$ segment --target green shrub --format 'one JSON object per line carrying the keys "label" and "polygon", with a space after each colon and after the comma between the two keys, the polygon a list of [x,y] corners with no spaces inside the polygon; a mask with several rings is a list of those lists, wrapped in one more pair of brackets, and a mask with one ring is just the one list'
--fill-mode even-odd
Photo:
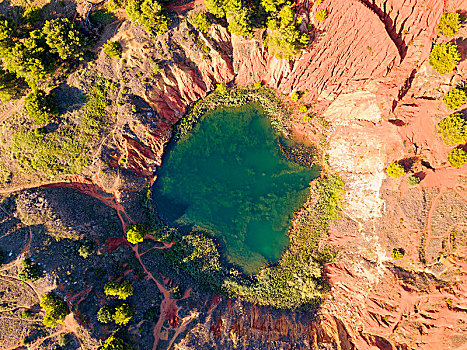
{"label": "green shrub", "polygon": [[217,84],[216,88],[216,92],[217,92],[221,95],[225,95],[227,92],[228,91],[227,86],[226,84],[220,83],[221,84]]}
{"label": "green shrub", "polygon": [[28,113],[30,117],[34,120],[36,124],[46,124],[53,120],[56,115],[56,109],[55,104],[52,97],[48,95],[42,90],[38,90],[29,93],[25,99],[25,106]]}
{"label": "green shrub", "polygon": [[[265,44],[268,49],[269,53],[273,55],[279,59],[293,59],[298,53],[301,49],[306,47],[309,43],[310,39],[309,35],[305,33],[301,33],[294,25],[290,25],[286,27],[274,30],[267,36],[265,40]],[[268,22],[268,26],[270,25]]]}
{"label": "green shrub", "polygon": [[443,98],[443,101],[448,109],[456,109],[460,107],[467,102],[467,95],[466,90],[460,87],[455,87],[446,93]]}
{"label": "green shrub", "polygon": [[22,85],[20,81],[16,78],[15,74],[9,73],[4,70],[0,68],[0,100],[4,103],[19,98],[21,94],[21,90]]}
{"label": "green shrub", "polygon": [[135,25],[142,25],[149,34],[156,35],[166,33],[169,29],[171,22],[169,18],[164,13],[162,5],[156,0],[128,0],[126,7],[126,11],[131,21]]}
{"label": "green shrub", "polygon": [[82,37],[75,25],[66,18],[57,18],[46,22],[42,30],[48,45],[53,53],[58,53],[59,57],[64,60],[71,58],[76,59],[81,57],[84,44]]}
{"label": "green shrub", "polygon": [[69,310],[66,302],[61,299],[53,294],[49,293],[42,296],[40,304],[41,308],[43,309],[45,313],[43,321],[44,325],[48,327],[55,327],[58,323],[62,323],[67,315],[69,314]]}
{"label": "green shrub", "polygon": [[95,242],[91,240],[83,240],[85,241],[81,242],[80,246],[78,249],[78,254],[82,257],[86,259],[88,257],[93,253],[94,253],[95,249],[96,249]]}
{"label": "green shrub", "polygon": [[202,12],[200,12],[196,14],[189,17],[189,21],[194,27],[197,31],[207,34],[212,24],[211,20],[207,17],[206,13]]}
{"label": "green shrub", "polygon": [[295,102],[297,102],[301,97],[301,93],[298,91],[295,92],[290,95],[290,99]]}
{"label": "green shrub", "polygon": [[39,279],[42,275],[42,271],[39,265],[36,264],[31,261],[31,259],[27,258],[22,261],[22,265],[23,267],[21,271],[19,272],[18,277],[21,281],[26,282],[33,282]]}
{"label": "green shrub", "polygon": [[132,347],[127,343],[120,338],[116,337],[117,336],[112,335],[105,341],[103,346],[102,346],[101,350],[132,350]]}
{"label": "green shrub", "polygon": [[407,182],[410,186],[414,186],[418,185],[421,181],[421,180],[418,176],[412,175],[407,178]]}
{"label": "green shrub", "polygon": [[276,14],[280,9],[286,2],[285,0],[261,0],[261,4],[264,10],[268,13]]}
{"label": "green shrub", "polygon": [[112,312],[112,308],[111,308],[108,306],[102,306],[98,311],[97,315],[97,319],[100,323],[104,323],[105,324],[113,321]]}
{"label": "green shrub", "polygon": [[451,42],[439,44],[434,46],[429,56],[429,63],[432,68],[436,71],[441,74],[451,73],[458,64],[460,60],[460,55],[457,44]]}
{"label": "green shrub", "polygon": [[115,308],[114,312],[113,317],[114,322],[118,325],[127,325],[128,323],[132,318],[134,314],[134,306],[126,303],[123,303],[123,304]]}
{"label": "green shrub", "polygon": [[58,345],[62,348],[66,346],[70,343],[71,339],[70,334],[64,334],[60,336],[58,340]]}
{"label": "green shrub", "polygon": [[255,81],[254,85],[253,85],[255,89],[260,89],[262,86],[262,82],[260,81],[256,82]]}
{"label": "green shrub", "polygon": [[134,224],[129,227],[126,232],[127,239],[129,243],[136,244],[142,242],[143,242],[144,238],[148,232],[146,227],[144,225],[138,224]]}
{"label": "green shrub", "polygon": [[462,149],[463,148],[456,148],[452,150],[451,150],[447,158],[448,161],[451,166],[459,168],[460,167],[467,163],[467,152]]}
{"label": "green shrub", "polygon": [[316,19],[319,21],[323,21],[327,18],[328,14],[327,15],[327,11],[328,10],[322,9],[318,11],[317,11],[316,15]]}
{"label": "green shrub", "polygon": [[42,20],[42,9],[32,6],[33,7],[29,7],[24,11],[23,16],[23,18],[27,24],[31,25],[35,25],[36,24]]}
{"label": "green shrub", "polygon": [[122,48],[119,42],[115,41],[108,40],[104,46],[103,45],[103,50],[106,55],[110,57],[116,57],[119,59],[121,58],[122,50]]}
{"label": "green shrub", "polygon": [[460,113],[456,113],[442,119],[438,124],[438,134],[440,134],[443,140],[446,145],[451,145],[463,143],[467,142],[467,122]]}
{"label": "green shrub", "polygon": [[386,169],[387,174],[391,176],[392,177],[397,178],[402,176],[407,173],[406,172],[404,166],[403,166],[397,162],[394,162],[390,164]]}
{"label": "green shrub", "polygon": [[300,113],[306,113],[308,110],[307,106],[303,105],[299,108]]}
{"label": "green shrub", "polygon": [[105,284],[104,289],[104,293],[109,296],[116,296],[120,299],[124,300],[129,297],[133,295],[134,288],[133,287],[127,280],[123,280],[122,282],[110,281]]}
{"label": "green shrub", "polygon": [[[91,22],[97,25],[102,26],[106,26],[111,23],[115,21],[116,19],[115,15],[113,13],[103,9],[99,9],[99,10],[93,12],[90,17]],[[108,5],[110,8],[110,4],[112,0],[109,0]]]}
{"label": "green shrub", "polygon": [[28,309],[21,311],[21,318],[25,319],[29,319],[34,317],[35,313]]}
{"label": "green shrub", "polygon": [[400,260],[405,254],[405,253],[404,249],[400,248],[393,248],[391,252],[391,257],[395,260]]}
{"label": "green shrub", "polygon": [[461,25],[461,21],[460,14],[455,12],[451,12],[453,13],[446,13],[442,15],[437,26],[438,32],[441,35],[448,37],[454,36],[458,31],[459,30]]}
{"label": "green shrub", "polygon": [[243,37],[248,38],[252,38],[252,27],[250,11],[246,7],[233,14],[229,19],[229,23],[228,28],[230,32]]}
{"label": "green shrub", "polygon": [[312,120],[312,116],[307,114],[303,115],[303,121],[306,123],[310,122]]}
{"label": "green shrub", "polygon": [[321,4],[323,0],[315,0],[315,4],[318,5],[320,5]]}
{"label": "green shrub", "polygon": [[205,0],[205,5],[209,12],[213,14],[219,18],[228,17],[236,13],[242,9],[242,4],[241,0]]}
{"label": "green shrub", "polygon": [[110,11],[114,13],[119,9],[123,8],[125,4],[126,3],[122,0],[109,0],[107,4],[109,11]]}

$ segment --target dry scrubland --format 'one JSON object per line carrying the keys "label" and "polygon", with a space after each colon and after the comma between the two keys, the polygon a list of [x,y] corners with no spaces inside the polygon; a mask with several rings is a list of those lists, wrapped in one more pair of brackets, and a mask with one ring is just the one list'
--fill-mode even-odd
{"label": "dry scrubland", "polygon": [[[467,345],[466,315],[467,173],[462,151],[466,151],[467,7],[464,0],[355,0],[329,0],[292,3],[253,2],[253,12],[238,2],[195,1],[188,3],[152,4],[150,16],[137,1],[97,3],[92,5],[78,1],[15,1],[0,3],[0,53],[4,66],[0,74],[0,254],[0,347],[7,349],[167,349],[301,348],[306,349],[464,349]],[[278,269],[267,269],[250,281],[222,263],[216,244],[204,238],[184,236],[159,224],[150,204],[149,186],[154,180],[165,146],[173,135],[173,127],[188,110],[188,115],[174,130],[183,133],[204,109],[220,104],[233,104],[249,99],[263,99],[278,129],[308,146],[285,154],[303,161],[312,152],[324,176],[315,182],[310,200],[294,220],[291,246]],[[345,193],[341,199],[339,178],[345,182]]]}

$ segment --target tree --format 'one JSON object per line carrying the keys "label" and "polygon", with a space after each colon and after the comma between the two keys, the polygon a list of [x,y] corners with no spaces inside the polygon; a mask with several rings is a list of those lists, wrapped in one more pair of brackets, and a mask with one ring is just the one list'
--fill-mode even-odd
{"label": "tree", "polygon": [[53,102],[50,96],[46,94],[43,90],[36,90],[38,91],[33,91],[28,94],[25,99],[25,105],[29,115],[35,122],[37,124],[46,124],[50,122],[56,115],[55,111],[55,107]]}
{"label": "tree", "polygon": [[4,103],[14,99],[16,99],[20,96],[21,90],[21,82],[16,78],[15,74],[10,73],[0,68],[0,100]]}
{"label": "tree", "polygon": [[456,87],[447,92],[443,98],[443,101],[448,109],[456,109],[458,108],[467,102],[467,96],[466,89],[464,89],[460,87]]}
{"label": "tree", "polygon": [[77,59],[81,57],[84,44],[83,40],[78,30],[73,23],[66,18],[57,18],[46,22],[42,30],[48,45],[53,53],[58,53],[59,57],[65,60],[70,58]]}
{"label": "tree", "polygon": [[467,141],[467,121],[463,117],[462,113],[456,113],[442,119],[438,124],[438,134],[440,134],[443,140],[446,145],[451,145],[463,143]]}
{"label": "tree", "polygon": [[31,259],[27,258],[22,261],[22,265],[23,267],[21,271],[19,272],[18,277],[21,281],[26,282],[33,282],[39,279],[42,275],[42,271],[39,265],[36,264],[31,261]]}
{"label": "tree", "polygon": [[442,15],[437,26],[438,32],[439,34],[447,37],[451,37],[455,35],[458,31],[459,30],[461,25],[461,21],[460,14],[455,12],[451,13],[446,13]]}
{"label": "tree", "polygon": [[250,15],[250,11],[247,8],[243,8],[229,18],[229,23],[228,28],[231,33],[248,38],[252,38],[252,27]]}
{"label": "tree", "polygon": [[106,55],[110,57],[116,57],[119,59],[121,58],[122,50],[122,48],[119,42],[115,41],[108,40],[104,46],[103,45],[103,50]]}
{"label": "tree", "polygon": [[214,15],[219,18],[228,17],[238,12],[242,9],[242,5],[241,0],[205,0],[205,4],[208,11]]}
{"label": "tree", "polygon": [[467,163],[467,152],[465,151],[461,148],[455,148],[449,153],[447,159],[450,165],[458,168],[462,166]]}
{"label": "tree", "polygon": [[267,13],[271,13],[275,14],[275,13],[279,12],[280,7],[286,3],[286,0],[261,0],[261,4],[264,9]]}
{"label": "tree", "polygon": [[458,48],[457,44],[451,42],[439,44],[434,46],[429,56],[429,63],[432,68],[440,74],[444,74],[452,72],[459,62],[461,57]]}
{"label": "tree", "polygon": [[395,260],[400,260],[405,254],[405,253],[404,249],[400,248],[393,248],[391,252],[391,257]]}
{"label": "tree", "polygon": [[87,240],[82,241],[78,250],[78,254],[82,257],[86,259],[88,257],[95,251],[96,247],[95,242],[89,239],[85,239]]}
{"label": "tree", "polygon": [[407,178],[407,182],[410,186],[414,186],[418,185],[421,181],[421,180],[418,176],[412,175]]}
{"label": "tree", "polygon": [[147,233],[147,229],[144,225],[138,224],[134,224],[129,227],[126,232],[127,239],[129,243],[136,244],[142,242]]}
{"label": "tree", "polygon": [[316,19],[319,21],[323,21],[327,18],[328,14],[327,15],[327,11],[328,10],[322,9],[318,11],[317,11],[316,15]]}
{"label": "tree", "polygon": [[402,176],[407,173],[406,172],[405,169],[400,163],[394,162],[390,164],[386,169],[387,174],[391,176],[392,177],[397,178]]}
{"label": "tree", "polygon": [[228,91],[227,86],[226,84],[220,83],[221,84],[217,84],[216,89],[217,92],[222,95],[225,95],[227,92]]}
{"label": "tree", "polygon": [[133,295],[134,288],[133,287],[127,280],[123,280],[122,282],[110,281],[105,284],[104,289],[104,293],[107,295],[112,296],[116,296],[120,299],[124,300],[129,297]]}
{"label": "tree", "polygon": [[143,26],[148,33],[155,35],[162,34],[168,31],[171,23],[170,19],[163,13],[162,5],[156,0],[129,0],[126,6],[126,11],[130,19],[133,24]]}
{"label": "tree", "polygon": [[280,28],[284,28],[290,25],[293,21],[295,16],[295,13],[289,4],[285,6],[283,6],[279,13],[280,23]]}
{"label": "tree", "polygon": [[113,321],[112,313],[112,309],[108,306],[102,306],[98,311],[97,316],[97,320],[101,323],[108,323],[112,321]]}
{"label": "tree", "polygon": [[113,319],[116,324],[121,325],[127,325],[128,323],[132,318],[134,314],[134,306],[127,303],[123,303],[123,304],[114,309]]}
{"label": "tree", "polygon": [[190,22],[194,27],[197,31],[207,34],[212,24],[211,20],[210,20],[204,12],[200,12],[196,14],[189,17]]}
{"label": "tree", "polygon": [[274,30],[267,36],[265,40],[265,44],[269,52],[279,59],[293,59],[297,55],[300,50],[308,45],[310,39],[307,33],[301,33],[294,25],[290,25],[286,27]]}
{"label": "tree", "polygon": [[41,299],[40,305],[42,309],[43,309],[45,313],[43,321],[44,325],[48,327],[55,327],[58,323],[62,323],[67,315],[69,314],[69,310],[66,302],[61,299],[57,296],[51,293],[49,293],[44,295]]}
{"label": "tree", "polygon": [[127,343],[120,338],[116,337],[117,336],[112,335],[105,341],[102,350],[132,350],[132,347]]}

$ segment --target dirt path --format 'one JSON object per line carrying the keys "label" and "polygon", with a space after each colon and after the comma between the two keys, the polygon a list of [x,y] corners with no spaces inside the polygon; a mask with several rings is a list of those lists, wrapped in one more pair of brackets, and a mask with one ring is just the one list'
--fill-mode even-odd
{"label": "dirt path", "polygon": [[24,100],[23,98],[21,99],[16,101],[16,103],[10,108],[4,112],[0,115],[0,122],[2,122],[11,116],[22,108],[24,104]]}

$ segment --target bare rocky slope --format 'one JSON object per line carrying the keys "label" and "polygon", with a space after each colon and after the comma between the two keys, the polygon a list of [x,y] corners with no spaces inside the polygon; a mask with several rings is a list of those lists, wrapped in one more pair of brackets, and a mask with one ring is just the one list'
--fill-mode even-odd
{"label": "bare rocky slope", "polygon": [[[159,338],[179,349],[239,348],[384,349],[467,349],[467,167],[452,168],[445,162],[449,149],[436,134],[436,124],[451,112],[443,105],[442,96],[458,82],[467,79],[467,29],[464,25],[455,38],[462,52],[462,61],[453,73],[440,75],[432,70],[427,60],[433,42],[444,42],[447,38],[437,37],[436,24],[444,11],[467,11],[466,0],[325,0],[320,8],[309,1],[298,2],[297,9],[305,24],[312,23],[316,28],[313,43],[293,61],[279,60],[269,55],[261,40],[261,31],[250,40],[232,35],[222,26],[214,24],[207,35],[200,34],[195,40],[187,34],[187,24],[182,21],[168,34],[154,41],[123,17],[120,22],[108,27],[102,40],[110,38],[121,41],[127,66],[145,74],[150,71],[150,58],[169,60],[150,84],[144,84],[141,79],[129,79],[128,88],[144,102],[145,114],[129,117],[121,112],[100,147],[109,156],[100,158],[79,177],[63,179],[63,184],[99,198],[117,211],[124,226],[137,216],[130,207],[132,192],[153,181],[162,156],[164,146],[171,137],[172,127],[184,113],[190,104],[203,97],[219,83],[247,85],[260,81],[284,94],[306,90],[303,101],[314,106],[314,111],[330,122],[328,155],[331,166],[346,182],[346,200],[341,219],[333,223],[328,241],[339,249],[338,260],[324,267],[332,288],[317,316],[266,309],[222,299],[186,301]],[[383,169],[394,160],[402,160],[424,179],[418,187],[409,187],[405,176],[398,179],[388,178]],[[120,61],[107,57],[100,51],[96,69],[106,77],[116,79],[127,74]],[[306,123],[296,114],[293,129],[300,138],[315,142],[314,123]],[[394,247],[402,247],[406,252],[403,259],[396,261],[389,256]],[[328,18],[321,23],[314,18],[318,8],[328,9]],[[23,185],[14,179],[0,191],[10,192]],[[68,84],[75,84],[72,75]]]}

